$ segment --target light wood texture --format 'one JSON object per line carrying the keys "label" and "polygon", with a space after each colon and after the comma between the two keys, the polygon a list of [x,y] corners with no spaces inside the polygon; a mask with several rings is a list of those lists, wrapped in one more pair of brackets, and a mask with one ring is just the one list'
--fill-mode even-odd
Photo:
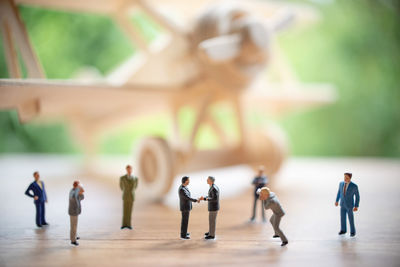
{"label": "light wood texture", "polygon": [[[44,76],[42,68],[37,58],[29,39],[25,26],[22,21],[20,17],[18,9],[13,0],[0,0],[0,19],[2,23],[6,23],[6,28],[3,27],[3,29],[11,29],[11,33],[6,30],[7,39],[8,41],[12,37],[18,47],[25,65],[29,78],[43,78]],[[4,47],[6,48],[14,43],[10,43]],[[16,64],[16,58],[11,64]],[[8,51],[12,53],[12,49]]]}
{"label": "light wood texture", "polygon": [[[340,159],[290,159],[281,170],[280,174],[270,185],[272,191],[276,192],[286,212],[280,225],[290,241],[286,248],[280,247],[280,241],[272,238],[273,233],[271,225],[260,223],[259,209],[257,209],[257,224],[246,223],[251,214],[252,194],[250,187],[251,177],[241,177],[248,182],[239,193],[227,198],[229,185],[240,184],[236,179],[223,185],[222,176],[231,177],[229,170],[215,177],[221,192],[221,209],[217,218],[217,241],[205,241],[201,238],[208,229],[208,215],[206,203],[195,204],[188,223],[192,241],[179,240],[180,213],[177,202],[178,198],[175,185],[171,193],[176,201],[170,206],[151,203],[139,196],[136,200],[133,213],[133,231],[119,229],[122,217],[122,201],[117,179],[123,174],[125,162],[119,164],[121,171],[104,172],[108,177],[81,176],[76,159],[35,155],[31,156],[4,156],[0,158],[0,174],[4,178],[0,191],[0,212],[8,216],[0,216],[0,266],[49,266],[272,266],[372,266],[398,266],[400,245],[399,214],[397,210],[400,204],[399,196],[400,162],[396,160],[346,158]],[[361,196],[360,209],[355,214],[357,237],[339,236],[339,208],[334,206],[336,191],[344,169],[353,171],[353,181],[358,184]],[[34,206],[31,199],[22,194],[32,180],[31,171],[39,169],[48,193],[47,216],[50,226],[44,229],[36,229],[34,222]],[[78,223],[79,247],[69,246],[69,219],[67,214],[68,196],[72,183],[78,176],[86,190]],[[202,178],[200,189],[194,187],[197,182],[193,178],[189,187],[195,197],[206,194],[208,186]],[[101,166],[106,171],[110,166],[105,164]],[[139,180],[139,191],[144,180]],[[267,217],[271,217],[271,212],[267,210]]]}

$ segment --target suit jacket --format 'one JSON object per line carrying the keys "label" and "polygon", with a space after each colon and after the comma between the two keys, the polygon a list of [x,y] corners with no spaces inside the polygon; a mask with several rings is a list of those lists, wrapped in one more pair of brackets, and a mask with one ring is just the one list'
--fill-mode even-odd
{"label": "suit jacket", "polygon": [[254,189],[254,193],[255,197],[258,197],[257,190],[267,185],[268,181],[268,178],[265,176],[256,176],[253,180],[252,184],[253,184],[255,188]]}
{"label": "suit jacket", "polygon": [[180,211],[190,211],[192,208],[192,202],[197,202],[197,199],[191,198],[191,196],[190,192],[186,186],[181,185],[178,190],[180,202]]}
{"label": "suit jacket", "polygon": [[351,182],[349,184],[347,188],[345,196],[343,191],[345,183],[343,180],[339,185],[338,194],[337,192],[336,202],[339,202],[340,199],[340,206],[345,207],[351,209],[354,207],[359,207],[360,196],[359,194],[358,187],[355,183]]}
{"label": "suit jacket", "polygon": [[219,189],[214,183],[210,188],[208,194],[209,195],[204,198],[208,201],[208,211],[217,211],[220,209],[219,200]]}
{"label": "suit jacket", "polygon": [[72,188],[69,194],[69,204],[68,211],[69,215],[74,216],[76,216],[80,214],[81,212],[81,205],[80,201],[84,199],[84,195],[83,194],[79,194],[80,190],[79,186],[78,188]]}
{"label": "suit jacket", "polygon": [[120,187],[123,192],[123,194],[122,199],[125,200],[130,201],[134,201],[135,199],[135,191],[138,185],[138,178],[134,176],[132,178],[128,178],[128,175],[123,175],[125,176],[120,177]]}
{"label": "suit jacket", "polygon": [[[34,196],[38,196],[38,200],[34,200],[34,203],[42,203],[46,201],[47,199],[47,197],[44,183],[45,182],[41,181],[43,189],[42,190],[36,181],[35,181],[31,183],[25,192],[26,195],[33,198]],[[33,194],[31,192],[32,190]]]}
{"label": "suit jacket", "polygon": [[279,216],[281,217],[285,215],[285,213],[277,197],[274,192],[270,192],[270,197],[263,201],[264,209],[271,209],[274,215]]}

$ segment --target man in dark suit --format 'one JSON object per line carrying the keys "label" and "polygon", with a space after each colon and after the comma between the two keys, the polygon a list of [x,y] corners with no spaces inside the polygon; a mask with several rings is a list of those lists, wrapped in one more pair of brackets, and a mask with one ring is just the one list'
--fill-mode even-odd
{"label": "man in dark suit", "polygon": [[26,195],[34,199],[34,203],[36,208],[36,224],[38,227],[42,227],[44,225],[48,225],[48,224],[45,219],[45,203],[47,203],[47,197],[44,182],[40,180],[40,176],[38,171],[33,172],[34,179],[35,181],[31,183],[25,192]]}
{"label": "man in dark suit", "polygon": [[[252,183],[254,186],[254,198],[252,214],[250,221],[253,222],[255,221],[257,203],[259,199],[259,194],[258,196],[257,191],[263,187],[267,186],[268,182],[267,176],[265,175],[264,170],[264,166],[259,166],[259,168],[257,176],[253,179]],[[264,208],[261,201],[261,209],[262,221],[266,223],[265,212]]]}
{"label": "man in dark suit", "polygon": [[219,201],[219,189],[215,184],[215,179],[212,175],[207,178],[207,184],[211,185],[208,192],[208,196],[204,197],[201,197],[200,200],[203,200],[208,201],[209,221],[209,232],[205,233],[205,239],[215,239],[216,219],[218,212],[220,208]]}
{"label": "man in dark suit", "polygon": [[180,210],[182,215],[181,224],[181,231],[180,235],[181,239],[185,239],[186,240],[190,239],[190,234],[187,232],[189,219],[190,212],[192,208],[192,202],[200,202],[200,199],[196,199],[192,198],[190,192],[187,187],[188,186],[190,181],[188,176],[184,176],[182,179],[182,183],[178,190],[180,202]]}
{"label": "man in dark suit", "polygon": [[350,236],[355,236],[356,232],[354,222],[354,218],[353,211],[355,212],[358,210],[360,198],[359,194],[358,187],[355,183],[351,182],[352,173],[344,173],[344,181],[340,182],[338,191],[335,203],[335,206],[338,206],[340,199],[340,205],[341,229],[339,235],[345,234],[347,232],[346,217],[347,213],[350,225]]}

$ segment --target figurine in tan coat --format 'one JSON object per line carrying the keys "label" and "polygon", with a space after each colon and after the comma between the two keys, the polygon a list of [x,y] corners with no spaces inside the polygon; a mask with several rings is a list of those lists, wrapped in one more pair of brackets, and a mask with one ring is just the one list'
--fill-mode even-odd
{"label": "figurine in tan coat", "polygon": [[134,200],[135,200],[135,191],[138,185],[138,178],[132,175],[132,168],[129,164],[126,167],[127,174],[121,177],[120,178],[120,187],[123,193],[122,200],[123,198],[123,216],[121,229],[128,228],[128,229],[132,229],[131,222],[131,218]]}

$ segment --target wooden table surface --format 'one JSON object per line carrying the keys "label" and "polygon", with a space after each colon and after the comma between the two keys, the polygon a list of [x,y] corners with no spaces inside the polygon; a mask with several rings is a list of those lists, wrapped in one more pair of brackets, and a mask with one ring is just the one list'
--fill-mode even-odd
{"label": "wooden table surface", "polygon": [[[134,230],[120,230],[122,207],[121,194],[118,187],[118,176],[108,178],[79,175],[79,160],[57,156],[1,156],[0,161],[0,175],[3,183],[0,189],[0,266],[211,266],[400,266],[400,160],[345,158],[293,158],[288,160],[277,177],[270,184],[272,191],[276,192],[287,214],[282,218],[281,227],[289,239],[288,247],[280,247],[280,240],[272,239],[273,232],[270,223],[261,224],[258,210],[257,223],[249,223],[252,201],[250,184],[252,177],[241,177],[242,181],[232,179],[229,185],[240,185],[240,190],[233,190],[221,176],[234,177],[231,169],[208,171],[218,173],[216,185],[220,176],[223,183],[219,185],[222,196],[229,191],[221,201],[221,208],[217,220],[217,241],[205,241],[202,234],[208,230],[208,215],[206,203],[195,204],[190,216],[189,230],[193,239],[185,241],[179,239],[180,223],[180,214],[177,203],[157,204],[140,198],[135,204],[133,218]],[[361,196],[360,209],[355,215],[357,237],[339,236],[339,208],[334,206],[338,183],[342,180],[343,172],[348,170],[353,172],[353,182],[358,184]],[[34,204],[23,194],[31,180],[31,173],[38,168],[46,185],[49,198],[46,217],[51,226],[37,230],[34,221]],[[86,191],[82,214],[79,218],[78,231],[81,238],[79,247],[71,246],[69,240],[69,219],[67,214],[68,196],[72,181],[77,177],[84,183]],[[176,193],[175,187],[169,195],[170,200]],[[190,186],[197,186],[198,182],[193,181]],[[268,219],[272,211],[267,211]]]}

